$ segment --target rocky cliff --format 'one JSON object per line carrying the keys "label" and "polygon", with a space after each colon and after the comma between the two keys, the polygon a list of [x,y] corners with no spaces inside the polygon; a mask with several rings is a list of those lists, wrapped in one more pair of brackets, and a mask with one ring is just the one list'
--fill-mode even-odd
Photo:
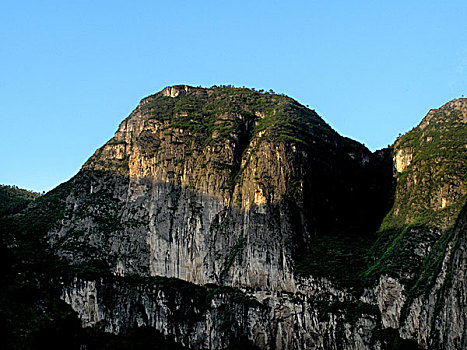
{"label": "rocky cliff", "polygon": [[361,144],[336,134],[316,113],[285,96],[232,87],[198,88],[175,85],[142,100],[130,116],[121,123],[114,137],[95,153],[72,180],[31,203],[25,210],[2,217],[5,244],[25,261],[35,259],[35,254],[25,254],[26,241],[34,240],[47,267],[42,275],[59,298],[69,304],[87,328],[120,335],[145,327],[159,331],[165,338],[192,349],[219,349],[238,346],[266,349],[381,349],[408,346],[455,349],[465,345],[465,213],[460,212],[465,205],[466,99],[454,100],[438,110],[432,110],[417,128],[397,140],[392,148],[372,153]]}
{"label": "rocky cliff", "polygon": [[437,109],[431,110],[418,126],[396,141],[394,145],[394,163],[397,170],[397,184],[394,205],[380,227],[380,236],[373,247],[375,260],[365,274],[395,281],[395,285],[380,307],[384,324],[398,329],[403,338],[415,339],[422,348],[460,349],[466,346],[465,308],[461,306],[465,297],[466,272],[465,268],[466,200],[467,129],[466,125],[467,99],[456,99]]}
{"label": "rocky cliff", "polygon": [[[328,232],[343,232],[352,230],[371,231],[385,211],[384,205],[375,205],[376,190],[366,185],[378,187],[386,179],[372,178],[373,163],[379,162],[365,147],[338,135],[315,113],[284,96],[262,94],[243,89],[196,89],[184,86],[167,88],[160,93],[146,98],[120,126],[114,138],[95,153],[73,180],[73,187],[67,199],[64,218],[58,229],[48,233],[53,249],[74,264],[96,259],[105,261],[114,274],[173,277],[197,284],[216,283],[251,289],[296,292],[297,285],[293,271],[296,258],[305,253],[315,237]],[[384,190],[389,194],[391,189],[389,184]],[[85,246],[77,250],[77,243]]]}

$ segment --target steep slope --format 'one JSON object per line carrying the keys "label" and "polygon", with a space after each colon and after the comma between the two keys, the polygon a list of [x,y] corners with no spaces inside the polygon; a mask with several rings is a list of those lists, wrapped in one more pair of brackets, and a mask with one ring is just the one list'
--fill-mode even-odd
{"label": "steep slope", "polygon": [[394,161],[398,174],[398,188],[395,206],[385,222],[385,227],[396,227],[411,223],[433,226],[443,229],[453,224],[462,207],[465,203],[467,191],[465,182],[467,153],[466,147],[467,133],[465,125],[467,121],[467,99],[457,99],[447,103],[439,109],[431,110],[418,126],[398,140],[394,146]]}
{"label": "steep slope", "polygon": [[76,275],[76,271],[72,271],[48,250],[43,234],[57,223],[68,189],[66,185],[61,185],[45,196],[13,186],[0,186],[0,283],[2,287],[0,291],[0,349],[82,349],[83,345],[88,349],[146,349],[150,347],[160,349],[181,349],[185,347],[166,339],[154,328],[141,328],[130,330],[124,334],[117,335],[106,333],[98,328],[83,328],[77,313],[61,297],[63,281],[59,280],[70,275]]}
{"label": "steep slope", "polygon": [[373,155],[362,145],[339,136],[315,113],[287,97],[234,88],[202,89],[176,85],[142,100],[138,107],[120,126],[114,138],[95,153],[73,180],[62,224],[48,235],[53,248],[74,264],[103,260],[114,274],[175,277],[198,284],[216,283],[254,289],[295,292],[297,287],[293,273],[295,261],[308,252],[312,239],[325,233],[330,234],[357,232],[363,235],[375,229],[387,209],[387,204],[381,205],[372,198],[381,195],[381,188],[390,198],[391,184],[373,176]]}
{"label": "steep slope", "polygon": [[366,275],[379,281],[380,290],[386,288],[386,292],[380,293],[379,304],[385,326],[396,328],[402,326],[401,334],[405,337],[416,338],[421,345],[430,348],[460,348],[464,346],[467,338],[462,300],[465,293],[466,272],[462,262],[465,242],[465,210],[467,195],[466,179],[467,169],[467,99],[458,99],[447,103],[438,109],[431,110],[418,126],[395,142],[394,149],[394,163],[397,170],[397,184],[394,205],[381,225],[380,236],[373,249],[375,258]]}
{"label": "steep slope", "polygon": [[430,111],[418,126],[396,141],[394,145],[394,164],[397,171],[397,188],[393,207],[382,223],[380,242],[375,246],[381,250],[376,253],[385,259],[380,261],[385,270],[378,269],[378,273],[387,272],[403,273],[410,277],[417,270],[421,261],[441,235],[454,224],[467,198],[466,178],[467,150],[466,146],[467,134],[466,126],[467,118],[467,99],[456,99],[438,109]]}
{"label": "steep slope", "polygon": [[[161,346],[171,346],[170,340],[193,349],[253,348],[270,349],[393,349],[418,347],[456,349],[465,346],[466,259],[465,254],[466,99],[454,100],[439,109],[431,111],[419,126],[396,141],[392,148],[370,153],[363,145],[338,135],[314,112],[285,96],[232,87],[198,88],[175,85],[142,100],[130,116],[121,123],[114,137],[93,155],[74,178],[49,193],[0,218],[3,242],[27,271],[34,271],[35,287],[68,303],[86,328],[85,340],[75,346],[102,347],[102,331],[119,335],[108,343],[134,341],[141,335],[161,345],[160,333],[169,340]],[[71,312],[61,303],[47,308],[61,315]],[[72,327],[75,338],[80,333]]]}

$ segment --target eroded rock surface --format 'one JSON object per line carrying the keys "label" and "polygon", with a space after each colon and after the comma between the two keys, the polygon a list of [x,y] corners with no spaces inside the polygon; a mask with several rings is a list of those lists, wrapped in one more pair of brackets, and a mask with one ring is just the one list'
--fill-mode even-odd
{"label": "eroded rock surface", "polygon": [[74,178],[5,221],[20,232],[8,242],[9,249],[19,249],[25,237],[37,239],[64,268],[50,279],[60,288],[61,297],[79,316],[83,326],[121,335],[136,327],[151,327],[180,344],[193,349],[221,349],[241,343],[266,349],[389,349],[397,346],[452,349],[467,348],[466,221],[466,197],[465,170],[466,158],[465,99],[455,100],[436,110],[431,110],[419,126],[397,140],[393,147],[373,153],[355,141],[340,136],[314,112],[285,96],[227,87],[205,89],[179,85],[143,99],[130,116],[121,123],[114,137],[97,151]]}

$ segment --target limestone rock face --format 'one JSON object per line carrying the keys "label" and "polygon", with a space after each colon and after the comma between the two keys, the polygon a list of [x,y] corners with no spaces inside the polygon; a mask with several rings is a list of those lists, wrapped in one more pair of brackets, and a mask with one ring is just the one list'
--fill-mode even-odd
{"label": "limestone rock face", "polygon": [[398,150],[397,151],[394,158],[395,169],[396,167],[397,172],[402,173],[410,164],[412,160],[413,156],[413,154],[410,149],[407,149],[403,148]]}
{"label": "limestone rock face", "polygon": [[162,94],[165,96],[171,97],[175,97],[185,95],[192,88],[186,85],[179,85],[177,86],[170,86],[165,88],[161,93]]}
{"label": "limestone rock face", "polygon": [[[94,154],[75,178],[72,192],[67,200],[66,217],[59,228],[49,234],[50,244],[73,264],[97,260],[106,260],[114,274],[174,277],[197,284],[220,283],[238,287],[265,290],[297,292],[297,285],[293,272],[295,258],[306,250],[314,236],[332,227],[340,231],[347,225],[358,225],[365,231],[374,224],[371,220],[359,220],[365,213],[365,207],[372,207],[371,198],[376,192],[366,191],[367,181],[380,181],[371,178],[371,154],[364,146],[339,136],[313,112],[284,96],[258,94],[245,89],[197,89],[185,86],[174,86],[145,99],[120,126],[114,137]],[[85,245],[87,249],[76,249],[76,242]],[[353,171],[363,173],[361,178],[354,176]]]}
{"label": "limestone rock face", "polygon": [[382,316],[382,322],[384,327],[399,328],[399,322],[400,314],[406,298],[404,291],[404,286],[396,279],[386,276],[381,276],[379,284],[377,288],[378,297],[378,306]]}
{"label": "limestone rock face", "polygon": [[464,203],[467,192],[467,185],[465,179],[465,164],[467,160],[467,145],[465,117],[467,110],[467,99],[457,99],[447,103],[438,109],[431,109],[418,126],[396,141],[394,145],[394,164],[399,175],[395,201],[393,211],[389,216],[392,225],[408,224],[417,219],[444,229],[453,224]]}
{"label": "limestone rock face", "polygon": [[465,317],[465,307],[461,305],[466,293],[465,247],[467,190],[465,166],[467,159],[465,116],[467,112],[467,99],[457,99],[429,112],[419,125],[395,142],[394,149],[394,163],[398,172],[394,206],[385,219],[380,230],[381,235],[373,249],[380,252],[376,262],[371,268],[382,273],[377,291],[377,297],[384,327],[398,328],[402,338],[416,340],[421,348],[461,349],[466,347],[467,331]]}
{"label": "limestone rock face", "polygon": [[446,240],[447,244],[439,251],[441,262],[439,273],[428,287],[426,292],[417,291],[418,296],[409,303],[400,331],[402,337],[415,339],[425,348],[463,349],[467,344],[466,316],[464,303],[466,299],[466,284],[467,270],[466,261],[467,257],[466,253],[467,213],[467,207],[464,207],[457,224],[447,235]]}
{"label": "limestone rock face", "polygon": [[[68,281],[63,290],[62,297],[80,316],[84,327],[102,327],[108,332],[117,334],[133,327],[153,327],[163,334],[188,347],[198,349],[221,349],[231,345],[239,338],[249,339],[251,345],[264,349],[381,349],[381,343],[376,340],[373,333],[378,329],[378,317],[372,313],[362,313],[352,318],[343,310],[335,309],[332,313],[323,314],[313,296],[294,297],[286,294],[277,294],[273,296],[260,292],[254,292],[241,302],[227,290],[208,299],[209,305],[203,306],[206,296],[199,287],[193,287],[189,294],[181,288],[170,293],[158,284],[131,284],[130,291],[127,284],[103,280],[97,281],[88,281],[76,279]],[[333,294],[323,290],[331,299],[336,298]],[[112,294],[114,300],[110,302]]]}
{"label": "limestone rock face", "polygon": [[[136,327],[150,327],[190,349],[222,349],[246,344],[264,349],[390,349],[398,346],[451,349],[467,348],[466,221],[466,99],[458,99],[428,113],[419,126],[397,140],[392,148],[371,153],[364,145],[340,136],[315,113],[286,96],[228,87],[198,88],[181,85],[167,88],[142,100],[133,112],[120,125],[114,137],[94,153],[73,179],[40,199],[8,222],[10,228],[18,218],[19,237],[39,237],[56,260],[66,267],[64,274],[50,277],[60,291],[60,296],[79,316],[83,326],[121,335]],[[18,249],[21,239],[13,239],[9,246]]]}

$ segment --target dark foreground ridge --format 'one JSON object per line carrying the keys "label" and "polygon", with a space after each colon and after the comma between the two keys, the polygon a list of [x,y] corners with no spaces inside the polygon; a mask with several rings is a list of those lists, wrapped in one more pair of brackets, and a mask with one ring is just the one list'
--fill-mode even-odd
{"label": "dark foreground ridge", "polygon": [[393,349],[424,348],[459,349],[467,346],[466,223],[466,143],[467,100],[458,98],[429,113],[416,128],[400,138],[391,147],[373,153],[359,143],[339,135],[314,112],[286,96],[234,87],[196,88],[182,85],[170,87],[142,100],[135,110],[121,123],[114,137],[94,153],[75,177],[41,197],[12,187],[0,187],[0,219],[3,265],[0,317],[2,348],[53,348],[122,349],[155,348],[229,349],[242,348],[273,349]]}

